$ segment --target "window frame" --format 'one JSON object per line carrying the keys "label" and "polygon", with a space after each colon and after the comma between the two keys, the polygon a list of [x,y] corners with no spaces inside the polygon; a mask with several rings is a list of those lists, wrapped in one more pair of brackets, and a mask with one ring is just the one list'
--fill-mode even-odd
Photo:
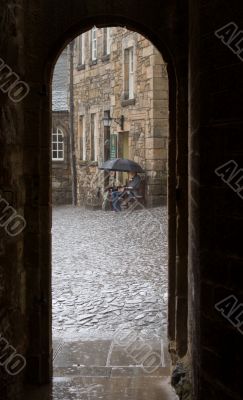
{"label": "window frame", "polygon": [[82,120],[83,124],[83,152],[82,156],[83,161],[86,161],[87,159],[87,150],[86,145],[87,147],[86,142],[86,119],[85,115],[81,116],[83,117],[83,122]]}
{"label": "window frame", "polygon": [[96,114],[95,112],[90,114],[90,161],[97,162],[98,162],[98,131],[97,116],[97,112]]}
{"label": "window frame", "polygon": [[93,61],[97,61],[98,55],[97,38],[97,28],[95,27],[94,26],[91,30],[91,60]]}
{"label": "window frame", "polygon": [[103,52],[104,56],[110,56],[111,52],[111,27],[105,27],[107,28],[103,28]]}
{"label": "window frame", "polygon": [[128,98],[130,99],[134,99],[134,48],[133,46],[129,48],[129,94]]}
{"label": "window frame", "polygon": [[85,65],[85,32],[78,37],[78,54],[77,67],[80,67]]}
{"label": "window frame", "polygon": [[[110,159],[110,139],[111,129],[109,125],[105,126],[104,124],[104,143],[103,141],[104,149],[104,161],[106,161]],[[104,110],[104,118],[109,118],[111,117],[110,113],[110,109],[106,109],[108,110]]]}
{"label": "window frame", "polygon": [[[64,138],[64,134],[61,128],[57,127],[55,131],[54,130],[53,128],[52,133],[52,150],[51,148],[52,154],[52,161],[56,162],[65,161],[65,157]],[[57,152],[57,157],[54,157],[52,153]],[[59,152],[62,152],[63,157],[59,157]],[[57,137],[57,138],[54,142],[53,136],[56,135]],[[59,138],[59,134],[60,135],[62,136],[62,140],[60,142]],[[53,149],[55,143],[57,145],[57,149]],[[62,144],[61,149],[59,149],[59,144]]]}
{"label": "window frame", "polygon": [[134,100],[135,98],[135,89],[134,91],[135,83],[135,58],[134,45],[127,47],[124,50],[124,84],[123,82],[124,90],[124,100]]}
{"label": "window frame", "polygon": [[77,155],[77,159],[81,161],[86,161],[86,153],[87,155],[86,148],[86,139],[85,120],[85,115],[81,114],[78,117],[78,136]]}

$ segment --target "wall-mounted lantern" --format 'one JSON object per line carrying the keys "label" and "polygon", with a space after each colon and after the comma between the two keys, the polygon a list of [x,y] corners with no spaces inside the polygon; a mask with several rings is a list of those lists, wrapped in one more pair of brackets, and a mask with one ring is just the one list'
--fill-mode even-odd
{"label": "wall-mounted lantern", "polygon": [[111,125],[113,121],[121,127],[121,130],[124,130],[124,119],[125,121],[124,115],[120,115],[122,116],[119,118],[113,118],[108,115],[107,115],[103,118],[104,124],[104,126],[107,127],[111,127]]}

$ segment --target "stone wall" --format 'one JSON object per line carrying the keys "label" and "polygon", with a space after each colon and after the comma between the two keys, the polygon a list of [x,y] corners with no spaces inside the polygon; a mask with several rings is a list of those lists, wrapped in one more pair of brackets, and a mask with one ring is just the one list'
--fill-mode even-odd
{"label": "stone wall", "polygon": [[[238,46],[238,54],[229,47],[225,35],[224,42],[214,33],[230,22],[233,22],[235,34],[243,29],[242,4],[239,0],[231,4],[225,1],[201,6],[204,2],[192,0],[190,4],[190,67],[189,81],[190,125],[189,135],[190,139],[190,163],[189,168],[190,184],[189,189],[190,199],[189,260],[190,301],[190,350],[193,361],[194,398],[207,399],[243,399],[243,387],[241,377],[243,349],[242,342],[242,312],[238,309],[236,320],[230,319],[234,305],[235,309],[243,302],[242,275],[243,248],[242,243],[242,199],[228,183],[230,175],[216,175],[215,170],[232,159],[238,166],[237,170],[243,167],[242,148],[242,134],[243,126],[242,111],[243,81],[242,77],[243,63],[239,56],[242,51],[242,39]],[[228,309],[218,309],[214,306],[229,296],[234,296],[235,302],[228,304]],[[238,183],[242,188],[242,177]]]}
{"label": "stone wall", "polygon": [[[166,66],[158,50],[146,39],[140,34],[121,28],[110,28],[111,36],[111,50],[109,55],[104,55],[104,34],[103,29],[97,29],[97,61],[91,61],[91,32],[85,32],[84,37],[84,65],[79,65],[78,37],[76,43],[74,79],[75,125],[77,142],[80,141],[78,130],[80,116],[84,117],[83,128],[85,133],[86,157],[85,163],[77,148],[78,192],[79,204],[84,202],[87,192],[94,191],[94,196],[97,189],[96,179],[91,177],[89,182],[87,178],[92,170],[100,182],[103,175],[94,166],[100,166],[105,159],[104,148],[104,125],[103,120],[105,111],[109,110],[111,117],[119,120],[122,114],[125,122],[123,130],[115,121],[111,124],[110,133],[117,135],[118,147],[117,156],[132,159],[139,163],[145,170],[146,204],[150,206],[166,203],[167,187],[168,129],[168,79]],[[134,99],[124,100],[124,50],[130,47],[134,47]],[[97,132],[97,145],[98,151],[97,158],[90,169],[90,151],[90,122],[92,113],[96,114]],[[128,151],[124,154],[122,142],[125,135],[128,135]],[[87,170],[84,165],[88,163]]]}
{"label": "stone wall", "polygon": [[[17,103],[12,101],[8,90],[4,92],[0,89],[0,200],[1,217],[0,236],[0,322],[1,350],[5,340],[22,354],[26,354],[28,343],[26,332],[26,309],[27,281],[26,266],[24,262],[24,233],[14,236],[10,236],[7,229],[8,223],[4,224],[12,214],[9,210],[4,213],[4,201],[19,212],[17,213],[26,218],[30,217],[30,213],[24,211],[24,206],[28,201],[34,209],[35,178],[32,182],[32,191],[25,190],[25,184],[28,180],[23,163],[23,143],[26,125],[24,118],[24,102]],[[24,38],[20,33],[23,27],[24,17],[20,11],[24,2],[11,0],[7,3],[0,1],[0,50],[1,66],[6,65],[13,69],[23,80],[26,73],[26,61],[23,53],[19,49],[24,47]],[[17,398],[22,387],[24,378],[24,371],[16,376],[10,375],[1,362],[0,371],[0,398],[7,400]],[[32,175],[36,175],[36,168],[32,168]],[[1,74],[1,89],[3,82]],[[35,224],[33,220],[32,230]]]}

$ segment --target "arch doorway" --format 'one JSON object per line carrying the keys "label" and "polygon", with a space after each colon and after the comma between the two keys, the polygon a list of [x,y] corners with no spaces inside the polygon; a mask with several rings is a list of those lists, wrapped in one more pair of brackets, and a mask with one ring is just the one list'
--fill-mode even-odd
{"label": "arch doorway", "polygon": [[[187,210],[186,203],[187,183],[186,164],[187,156],[186,147],[187,149],[186,136],[182,139],[182,132],[185,132],[185,128],[179,131],[177,125],[181,118],[185,123],[185,115],[184,100],[179,102],[181,94],[178,88],[174,66],[172,60],[168,51],[165,51],[164,57],[168,64],[169,86],[170,133],[169,146],[169,157],[168,161],[169,167],[168,187],[169,227],[169,332],[169,338],[171,345],[171,351],[180,356],[186,355],[187,347],[187,264],[186,254],[187,244],[185,238],[187,230]],[[30,358],[35,359],[36,353],[41,354],[41,362],[37,361],[37,370],[29,372],[32,381],[45,382],[49,381],[52,362],[51,350],[51,337],[50,333],[51,323],[50,307],[44,307],[42,313],[38,316],[41,323],[41,329],[37,334],[37,340],[39,348],[31,346],[29,350]],[[42,286],[42,293],[50,306],[51,291],[50,290],[50,264],[48,261],[42,271],[43,277],[42,283],[48,283]],[[58,52],[53,50],[53,57],[49,62],[46,72],[48,79],[48,87],[50,91],[50,79],[52,70],[58,54],[60,54],[60,47],[57,42]],[[91,28],[95,24],[98,28],[102,28],[108,25],[113,26],[108,17],[106,22],[95,19],[87,25],[83,24],[86,29]],[[145,34],[149,37],[154,38],[149,29],[143,29],[130,21],[127,27]],[[61,50],[68,41],[74,37],[74,27],[66,34],[65,39],[61,38],[62,44]],[[47,145],[46,150],[46,157],[50,147],[50,138],[42,138]],[[75,35],[80,34],[86,30],[75,27]],[[163,48],[158,43],[157,48],[163,52]],[[46,127],[49,120],[45,118]],[[46,242],[41,244],[45,248]],[[178,200],[176,207],[176,196]]]}
{"label": "arch doorway", "polygon": [[[54,398],[58,396],[58,381],[73,367],[80,376],[77,392],[97,398],[116,396],[121,400],[127,396],[142,399],[150,395],[151,400],[163,394],[156,387],[158,382],[166,384],[170,374],[167,337],[168,279],[167,231],[168,119],[168,82],[167,67],[158,50],[141,34],[119,27],[98,28],[94,27],[73,40],[59,57],[55,68],[52,87],[53,110],[52,157],[53,224],[52,233],[52,266]],[[117,187],[124,185],[128,187],[127,172],[105,171],[98,169],[106,161],[116,157],[126,158],[137,162],[145,172],[134,177],[141,180],[135,199],[128,203],[127,193],[121,187],[119,203],[110,203],[110,197],[117,192]],[[65,125],[68,113],[69,121],[65,139],[57,125]],[[147,388],[140,386],[138,375],[142,375],[147,383]],[[120,387],[114,391],[114,381]],[[78,385],[72,384],[72,391]]]}

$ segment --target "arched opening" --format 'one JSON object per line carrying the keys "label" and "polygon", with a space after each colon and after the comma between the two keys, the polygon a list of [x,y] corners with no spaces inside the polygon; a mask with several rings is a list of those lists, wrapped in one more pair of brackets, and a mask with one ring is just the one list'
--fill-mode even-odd
{"label": "arched opening", "polygon": [[[52,235],[52,265],[54,381],[67,371],[77,365],[83,385],[82,392],[92,390],[92,396],[115,396],[113,385],[114,380],[119,384],[123,380],[120,396],[130,393],[131,398],[143,398],[146,393],[137,393],[138,373],[149,376],[147,390],[151,399],[155,396],[156,379],[153,375],[158,374],[162,382],[169,378],[171,362],[168,362],[167,323],[168,274],[167,233],[168,122],[168,85],[167,66],[157,49],[142,35],[121,27],[93,28],[70,43],[60,56],[55,67],[52,86],[53,112],[52,159],[53,222]],[[66,144],[70,152],[64,156],[64,142],[56,123],[65,125],[67,112],[69,116],[69,123]],[[111,169],[100,169],[104,163],[115,164]],[[102,379],[110,373],[110,378],[103,387]],[[125,168],[116,167],[121,159]],[[132,190],[124,189],[131,186],[138,181]],[[96,371],[102,369],[102,377]],[[73,199],[68,195],[72,191]]]}
{"label": "arched opening", "polygon": [[[180,170],[180,158],[177,154],[181,154],[179,150],[181,143],[176,140],[177,127],[176,124],[176,106],[177,102],[176,93],[176,82],[174,70],[171,60],[168,64],[169,84],[169,108],[170,112],[169,116],[170,122],[169,157],[169,174],[168,178],[169,200],[168,204],[169,208],[169,278],[169,340],[177,344],[172,349],[175,353],[184,355],[186,351],[186,342],[185,337],[187,337],[185,320],[186,322],[187,317],[185,312],[187,307],[186,300],[187,295],[186,288],[187,275],[182,273],[182,264],[184,264],[184,273],[186,266],[185,259],[180,259],[176,261],[176,248],[180,253],[180,244],[177,238],[182,239],[187,231],[187,226],[185,223],[186,216],[184,204],[181,208],[181,215],[178,211],[180,208],[180,203],[176,206],[176,194],[177,174],[179,177],[178,167]],[[51,361],[49,357],[44,355],[41,369],[39,371],[39,381],[44,381],[48,380]],[[50,310],[48,312],[42,313],[41,318],[44,326],[50,329],[51,325]],[[50,336],[42,342],[42,349],[48,349],[51,345]],[[50,77],[54,64],[54,58],[56,62],[57,52],[55,56],[49,64],[50,68],[47,69],[47,76]],[[183,275],[183,285],[179,286],[177,281],[178,271]],[[183,317],[180,317],[180,321],[177,320],[176,307],[178,311],[180,306],[180,311],[184,311]],[[94,21],[98,27],[108,26],[108,22],[99,24],[99,21]],[[48,285],[45,292],[48,299],[50,298],[50,286]],[[131,24],[131,28],[136,29],[137,27]],[[66,36],[70,39],[74,37],[69,35]],[[50,149],[50,139],[48,139],[49,147]],[[49,277],[50,279],[50,270],[48,270]],[[186,247],[184,242],[182,247]],[[185,166],[185,155],[183,155],[184,159]],[[47,354],[45,351],[41,354]],[[65,38],[65,43],[68,41]],[[185,144],[183,144],[184,148],[185,151]],[[180,217],[178,220],[178,214]]]}

